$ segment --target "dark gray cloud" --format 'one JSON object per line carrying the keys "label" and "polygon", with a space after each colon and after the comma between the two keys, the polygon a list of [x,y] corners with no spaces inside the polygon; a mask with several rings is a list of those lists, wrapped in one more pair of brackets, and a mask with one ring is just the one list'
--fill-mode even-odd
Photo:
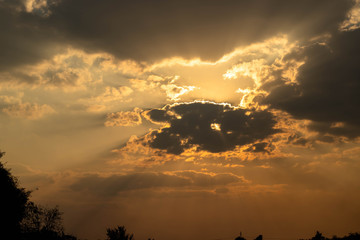
{"label": "dark gray cloud", "polygon": [[314,122],[309,125],[310,129],[325,133],[346,136],[352,138],[356,137],[360,135],[360,97],[360,29],[352,31],[334,33],[328,44],[311,44],[305,47],[301,50],[290,54],[286,59],[305,60],[305,64],[300,67],[297,79],[298,83],[290,84],[281,79],[277,79],[276,84],[270,88],[270,95],[266,97],[264,102],[274,107],[285,111],[291,114],[296,118],[301,119],[308,119]]}
{"label": "dark gray cloud", "polygon": [[193,57],[200,57],[204,59],[216,59],[240,45],[245,45],[268,38],[280,33],[288,33],[296,39],[309,37],[334,30],[345,18],[346,14],[353,4],[352,0],[308,0],[298,1],[276,0],[267,1],[259,0],[247,0],[243,1],[229,0],[202,0],[198,1],[182,0],[172,0],[148,1],[144,0],[124,1],[104,0],[100,2],[95,0],[74,0],[47,1],[47,6],[27,13],[21,0],[8,0],[0,2],[0,25],[1,31],[0,48],[1,52],[0,61],[0,70],[8,70],[12,67],[24,64],[32,64],[50,56],[56,51],[55,45],[73,46],[89,51],[105,51],[114,55],[121,59],[129,58],[144,61],[174,56]]}
{"label": "dark gray cloud", "polygon": [[221,152],[231,150],[238,146],[254,143],[280,131],[275,128],[276,121],[273,115],[266,110],[260,111],[230,107],[229,105],[206,102],[193,102],[168,106],[163,110],[155,109],[148,112],[150,119],[157,121],[163,121],[169,123],[170,127],[165,127],[160,130],[151,132],[152,138],[149,143],[151,147],[165,150],[169,153],[176,154],[181,154],[184,150],[195,146],[199,150],[205,150],[211,152]]}
{"label": "dark gray cloud", "polygon": [[306,37],[333,30],[344,18],[347,12],[352,5],[352,1],[321,0],[315,1],[306,0],[300,1],[274,0],[269,1],[257,0],[247,0],[243,1],[229,0],[222,1],[212,0],[191,1],[187,0],[179,0],[171,1],[163,0],[154,2],[145,0],[127,1],[121,1],[105,0],[100,3],[95,0],[63,0],[58,4],[54,5],[51,9],[52,14],[46,21],[64,33],[74,44],[91,49],[102,50],[112,53],[121,58],[131,58],[139,60],[150,60],[174,56],[174,55],[188,57],[200,56],[206,59],[215,59],[230,51],[237,46],[259,41],[280,33],[290,33],[297,37]]}
{"label": "dark gray cloud", "polygon": [[103,177],[96,174],[90,174],[83,177],[71,185],[71,189],[77,191],[85,190],[99,195],[112,196],[120,192],[135,190],[142,190],[146,189],[168,187],[172,188],[189,187],[193,187],[210,188],[218,186],[223,186],[232,183],[240,182],[243,180],[239,177],[231,174],[217,174],[211,175],[204,173],[189,171],[185,171],[181,172],[176,172],[172,174],[158,173],[134,173],[123,175],[111,175],[107,177]]}
{"label": "dark gray cloud", "polygon": [[[53,55],[58,50],[56,46],[61,40],[58,34],[46,27],[41,25],[38,21],[38,17],[24,12],[22,1],[16,0],[10,1],[0,1],[0,27],[1,31],[0,46],[0,71],[9,71],[14,67],[26,64],[33,64],[43,59]],[[25,80],[26,81],[32,81],[31,79]]]}

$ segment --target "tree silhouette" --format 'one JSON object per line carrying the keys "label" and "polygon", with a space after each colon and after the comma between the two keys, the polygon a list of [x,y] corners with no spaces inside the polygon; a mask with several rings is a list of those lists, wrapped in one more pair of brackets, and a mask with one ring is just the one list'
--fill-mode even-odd
{"label": "tree silhouette", "polygon": [[240,232],[240,236],[236,237],[235,240],[246,240],[246,239],[242,237],[242,232]]}
{"label": "tree silhouette", "polygon": [[318,230],[315,235],[311,240],[325,240],[325,238],[322,234],[322,232],[321,234]]}
{"label": "tree silhouette", "polygon": [[[1,193],[0,202],[0,225],[1,233],[5,236],[11,236],[15,239],[19,238],[20,230],[20,224],[22,220],[26,214],[26,206],[29,200],[30,192],[25,190],[24,188],[20,188],[18,182],[17,178],[11,175],[10,170],[4,167],[3,163],[0,162],[0,189]],[[0,151],[0,158],[5,154]],[[3,238],[0,236],[1,240]],[[6,238],[9,239],[9,237]]]}
{"label": "tree silhouette", "polygon": [[[3,163],[0,162],[0,213],[0,239],[15,240],[76,240],[76,237],[64,234],[64,231],[62,223],[61,213],[57,207],[51,208],[42,207],[29,200],[30,194],[31,192],[19,187],[18,181],[16,177],[12,176],[10,169],[5,168]],[[0,158],[3,157],[4,153],[0,151]]]}
{"label": "tree silhouette", "polygon": [[57,206],[53,208],[47,208],[37,205],[30,201],[27,205],[26,215],[21,223],[22,232],[25,239],[35,239],[39,238],[44,239],[63,239],[64,235],[65,237],[64,230],[62,223],[61,213]]}
{"label": "tree silhouette", "polygon": [[130,234],[130,235],[126,233],[126,230],[124,226],[117,226],[117,227],[112,229],[110,228],[107,229],[107,240],[133,240],[133,234]]}
{"label": "tree silhouette", "polygon": [[318,230],[315,235],[315,236],[308,240],[360,240],[360,234],[358,233],[349,233],[349,235],[345,235],[344,237],[340,237],[334,236],[331,238],[324,237]]}
{"label": "tree silhouette", "polygon": [[349,235],[342,238],[344,240],[360,240],[360,234],[358,233],[350,233]]}

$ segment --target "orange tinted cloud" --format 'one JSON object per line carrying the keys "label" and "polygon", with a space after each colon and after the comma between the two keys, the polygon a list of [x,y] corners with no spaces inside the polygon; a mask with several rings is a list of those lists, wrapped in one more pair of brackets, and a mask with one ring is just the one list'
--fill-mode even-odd
{"label": "orange tinted cloud", "polygon": [[11,105],[7,107],[2,109],[2,111],[11,117],[18,118],[28,119],[33,120],[39,119],[47,115],[54,113],[55,111],[53,108],[48,105],[44,104],[43,105],[33,104],[26,102],[27,103],[22,103]]}
{"label": "orange tinted cloud", "polygon": [[107,127],[111,127],[130,126],[134,126],[138,125],[142,123],[141,114],[142,110],[138,108],[136,108],[132,111],[123,111],[114,113],[110,113],[106,115],[106,120],[104,124]]}

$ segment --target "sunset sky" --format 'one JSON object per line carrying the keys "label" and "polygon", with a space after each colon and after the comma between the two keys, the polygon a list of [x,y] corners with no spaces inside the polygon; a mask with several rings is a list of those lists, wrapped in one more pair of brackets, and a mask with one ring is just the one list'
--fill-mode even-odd
{"label": "sunset sky", "polygon": [[124,225],[139,240],[152,237],[158,240],[232,240],[242,231],[245,238],[252,239],[261,234],[267,239],[286,239],[309,238],[318,230],[328,237],[360,231],[360,1],[336,0],[158,0],[0,0],[0,150],[7,152],[3,159],[24,188],[33,191],[31,200],[49,207],[58,205],[63,214],[66,232],[91,240],[104,239],[107,226]]}

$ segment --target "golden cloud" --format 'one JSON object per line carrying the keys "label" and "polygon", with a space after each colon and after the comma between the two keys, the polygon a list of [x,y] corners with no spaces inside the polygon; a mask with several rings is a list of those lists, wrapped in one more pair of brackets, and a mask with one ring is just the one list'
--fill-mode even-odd
{"label": "golden cloud", "polygon": [[2,109],[2,111],[11,117],[18,118],[28,119],[32,120],[39,119],[47,115],[55,112],[55,110],[48,105],[44,104],[43,105],[33,104],[26,102],[27,103],[22,103],[11,105],[7,107]]}
{"label": "golden cloud", "polygon": [[113,87],[106,87],[104,92],[100,95],[94,98],[93,99],[94,102],[104,103],[109,102],[121,100],[126,97],[130,95],[133,91],[132,89],[126,86],[122,86],[117,88]]}
{"label": "golden cloud", "polygon": [[111,113],[107,114],[105,123],[103,124],[107,127],[111,127],[128,126],[133,126],[140,125],[142,122],[141,114],[142,110],[138,108],[136,108],[132,111],[121,112]]}

